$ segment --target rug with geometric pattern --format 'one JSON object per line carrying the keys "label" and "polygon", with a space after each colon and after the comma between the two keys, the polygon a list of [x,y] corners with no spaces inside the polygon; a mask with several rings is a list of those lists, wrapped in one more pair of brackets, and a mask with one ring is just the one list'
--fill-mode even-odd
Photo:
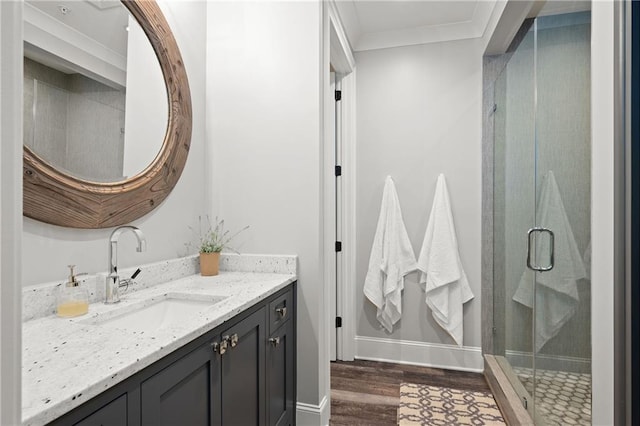
{"label": "rug with geometric pattern", "polygon": [[409,383],[402,383],[400,390],[400,405],[398,411],[398,425],[506,425],[492,395],[486,392],[471,391]]}

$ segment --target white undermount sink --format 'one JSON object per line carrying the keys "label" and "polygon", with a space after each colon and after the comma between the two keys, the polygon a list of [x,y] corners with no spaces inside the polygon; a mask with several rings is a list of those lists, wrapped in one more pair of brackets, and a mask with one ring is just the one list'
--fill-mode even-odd
{"label": "white undermount sink", "polygon": [[110,312],[106,312],[83,322],[95,325],[105,326],[137,332],[151,332],[183,321],[188,318],[199,314],[227,298],[226,296],[217,296],[166,294],[142,301],[134,305],[126,306]]}

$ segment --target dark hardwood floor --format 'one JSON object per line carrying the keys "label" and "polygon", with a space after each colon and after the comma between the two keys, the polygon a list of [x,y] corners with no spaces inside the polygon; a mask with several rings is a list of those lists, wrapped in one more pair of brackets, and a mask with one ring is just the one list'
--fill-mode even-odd
{"label": "dark hardwood floor", "polygon": [[359,360],[352,362],[343,362],[339,361],[331,363],[331,417],[330,424],[335,426],[350,425],[396,425],[400,393],[400,384],[404,382],[478,391],[491,391],[482,374],[387,363]]}

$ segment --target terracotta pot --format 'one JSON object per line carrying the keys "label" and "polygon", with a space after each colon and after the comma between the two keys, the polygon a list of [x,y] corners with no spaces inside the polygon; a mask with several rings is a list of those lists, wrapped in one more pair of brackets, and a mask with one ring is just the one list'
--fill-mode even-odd
{"label": "terracotta pot", "polygon": [[202,276],[213,276],[218,275],[219,271],[219,266],[220,252],[214,252],[212,253],[200,253],[200,272]]}

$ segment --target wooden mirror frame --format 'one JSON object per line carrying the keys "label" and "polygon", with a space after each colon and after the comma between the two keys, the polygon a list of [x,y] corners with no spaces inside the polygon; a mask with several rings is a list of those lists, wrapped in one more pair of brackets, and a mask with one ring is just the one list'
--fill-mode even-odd
{"label": "wooden mirror frame", "polygon": [[123,4],[137,20],[150,41],[161,66],[168,95],[168,125],[162,147],[152,163],[137,175],[122,181],[113,183],[100,183],[84,180],[62,172],[40,158],[28,147],[24,145],[23,168],[23,215],[43,222],[67,227],[91,229],[111,227],[124,224],[141,217],[160,205],[175,186],[185,166],[191,141],[192,111],[190,91],[186,72],[179,49],[169,26],[158,5],[152,0],[122,0]]}

